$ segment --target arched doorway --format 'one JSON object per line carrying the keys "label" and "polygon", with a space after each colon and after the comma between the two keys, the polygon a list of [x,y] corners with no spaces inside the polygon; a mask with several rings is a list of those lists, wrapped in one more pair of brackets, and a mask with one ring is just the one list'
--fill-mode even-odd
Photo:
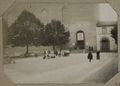
{"label": "arched doorway", "polygon": [[76,48],[81,49],[85,49],[85,36],[83,31],[80,30],[76,32]]}
{"label": "arched doorway", "polygon": [[109,52],[110,50],[110,43],[109,39],[105,37],[106,38],[102,38],[101,43],[101,51],[104,52]]}

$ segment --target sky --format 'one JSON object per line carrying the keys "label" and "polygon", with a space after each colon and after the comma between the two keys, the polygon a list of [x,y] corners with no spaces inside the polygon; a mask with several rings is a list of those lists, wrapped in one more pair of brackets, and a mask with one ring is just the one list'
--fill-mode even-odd
{"label": "sky", "polygon": [[98,15],[99,20],[104,21],[117,21],[117,15],[113,8],[108,4],[101,4],[97,5],[99,6],[99,17]]}
{"label": "sky", "polygon": [[[105,3],[106,4],[101,4],[97,5],[98,7],[97,11],[96,9],[97,17],[98,19],[96,20],[101,21],[106,21],[110,22],[113,21],[111,22],[117,21],[117,14],[116,13],[110,5]],[[27,7],[22,4],[22,6],[20,5],[16,6],[18,7],[14,6],[8,13],[9,18],[8,21],[9,22],[8,26],[12,24],[14,21],[14,19],[15,21],[19,13],[20,14],[23,8],[24,9]],[[40,5],[39,4],[37,5],[34,6],[34,4],[32,9],[33,13],[35,13],[36,16],[39,15],[40,11],[40,7],[39,7]],[[38,6],[39,10],[36,10],[36,6],[37,8]]]}

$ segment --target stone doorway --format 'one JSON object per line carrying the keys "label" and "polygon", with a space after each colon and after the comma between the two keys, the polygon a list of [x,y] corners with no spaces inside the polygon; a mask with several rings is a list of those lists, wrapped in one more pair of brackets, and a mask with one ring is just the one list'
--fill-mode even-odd
{"label": "stone doorway", "polygon": [[85,49],[85,36],[83,31],[81,30],[80,30],[76,32],[76,48],[79,49]]}
{"label": "stone doorway", "polygon": [[102,38],[101,43],[101,51],[104,52],[109,52],[110,50],[110,42],[108,38]]}

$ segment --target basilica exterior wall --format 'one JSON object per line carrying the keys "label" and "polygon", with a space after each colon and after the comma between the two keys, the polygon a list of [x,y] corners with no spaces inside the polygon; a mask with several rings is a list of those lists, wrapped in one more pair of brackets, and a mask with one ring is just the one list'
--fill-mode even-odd
{"label": "basilica exterior wall", "polygon": [[95,10],[96,12],[96,8],[95,6],[97,5],[85,4],[87,5],[76,4],[78,5],[74,4],[76,5],[72,4],[68,4],[68,5],[64,7],[63,12],[63,20],[64,24],[68,26],[70,33],[70,42],[69,44],[71,47],[75,45],[76,41],[76,32],[80,30],[82,30],[84,32],[85,36],[85,48],[87,48],[89,46],[93,46],[95,50],[96,48],[96,28],[95,30],[96,24],[96,17]]}
{"label": "basilica exterior wall", "polygon": [[[38,18],[46,25],[48,23],[53,19],[59,20],[64,24],[67,29],[65,29],[70,31],[70,40],[68,44],[68,47],[73,47],[75,45],[76,41],[76,32],[80,30],[82,30],[84,32],[85,36],[84,40],[85,42],[85,48],[92,46],[95,50],[97,46],[96,43],[96,13],[95,15],[96,9],[96,5],[90,4],[82,4],[66,3],[35,3],[29,4],[23,3],[16,4],[18,3],[14,4],[16,7],[17,8],[13,8],[11,7],[10,9],[6,14],[4,17],[6,17],[7,23],[8,23],[8,27],[13,23],[23,10],[27,10],[31,12]],[[10,15],[7,15],[8,14]]]}

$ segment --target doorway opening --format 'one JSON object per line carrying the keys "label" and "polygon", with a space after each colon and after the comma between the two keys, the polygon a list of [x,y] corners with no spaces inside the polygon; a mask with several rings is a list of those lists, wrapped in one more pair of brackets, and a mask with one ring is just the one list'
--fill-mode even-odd
{"label": "doorway opening", "polygon": [[110,50],[110,43],[109,39],[105,37],[106,38],[102,38],[101,43],[101,51],[104,52],[109,52]]}
{"label": "doorway opening", "polygon": [[83,31],[81,30],[80,30],[76,32],[76,48],[79,49],[85,49],[85,36]]}

